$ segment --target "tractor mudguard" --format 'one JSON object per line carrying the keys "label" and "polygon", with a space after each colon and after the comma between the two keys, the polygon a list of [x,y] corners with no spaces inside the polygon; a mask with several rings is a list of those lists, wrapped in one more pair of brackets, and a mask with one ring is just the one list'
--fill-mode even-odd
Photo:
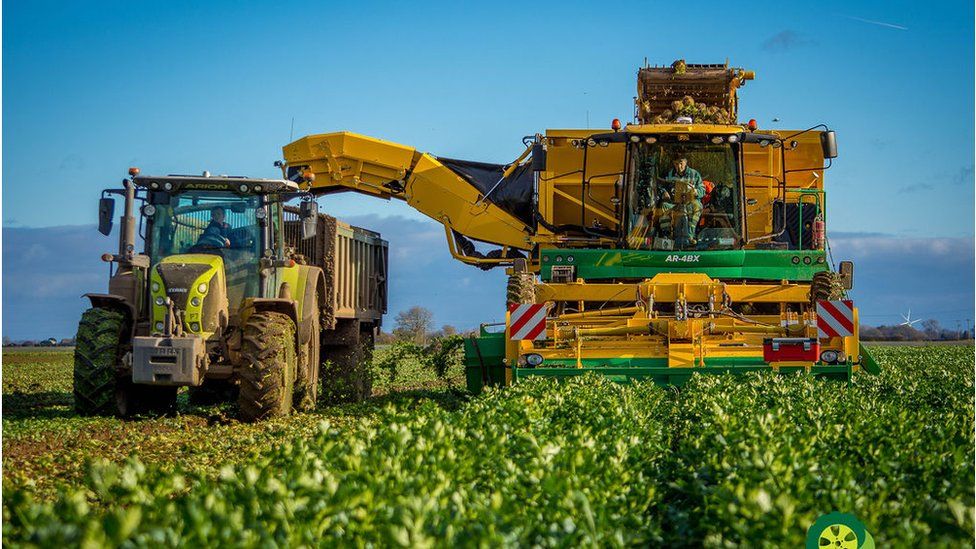
{"label": "tractor mudguard", "polygon": [[129,341],[135,334],[135,320],[137,316],[135,307],[132,303],[122,296],[111,294],[86,293],[82,296],[88,298],[93,307],[117,311],[125,316],[129,331]]}
{"label": "tractor mudguard", "polygon": [[[256,312],[275,312],[283,314],[287,316],[295,323],[296,328],[302,326],[299,321],[298,306],[297,301],[279,298],[245,298],[242,304],[241,311],[241,325],[243,326],[249,317]],[[295,345],[301,345],[301,329],[295,329]]]}

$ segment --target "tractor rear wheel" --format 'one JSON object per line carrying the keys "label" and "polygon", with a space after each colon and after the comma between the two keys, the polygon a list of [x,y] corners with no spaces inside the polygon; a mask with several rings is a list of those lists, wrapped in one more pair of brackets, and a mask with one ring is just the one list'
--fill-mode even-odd
{"label": "tractor rear wheel", "polygon": [[313,411],[317,403],[319,391],[319,379],[321,338],[318,302],[318,296],[317,292],[307,298],[311,300],[308,306],[313,307],[311,326],[311,332],[306,343],[302,345],[299,358],[298,371],[295,386],[294,396],[295,408],[300,411]]}
{"label": "tractor rear wheel", "polygon": [[297,363],[295,344],[295,325],[289,317],[280,313],[262,311],[253,313],[243,327],[241,382],[238,400],[241,418],[246,421],[257,421],[286,415],[291,412]]}
{"label": "tractor rear wheel", "polygon": [[74,358],[73,386],[74,406],[77,413],[81,415],[110,415],[116,412],[115,399],[118,374],[122,356],[122,345],[126,323],[124,315],[120,312],[102,308],[91,308],[84,312],[80,321],[76,339]]}

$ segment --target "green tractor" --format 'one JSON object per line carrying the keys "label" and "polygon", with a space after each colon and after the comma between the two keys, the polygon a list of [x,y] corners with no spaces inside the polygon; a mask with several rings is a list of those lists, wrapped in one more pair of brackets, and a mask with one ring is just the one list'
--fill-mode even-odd
{"label": "green tractor", "polygon": [[[111,233],[115,194],[125,198],[118,254],[104,254],[101,259],[114,265],[107,294],[86,294],[92,305],[82,316],[77,336],[74,371],[74,403],[79,414],[156,415],[175,411],[178,388],[189,387],[191,401],[210,402],[236,398],[242,420],[257,421],[315,407],[320,389],[320,372],[331,372],[325,388],[337,400],[359,400],[369,395],[368,357],[385,308],[386,243],[375,233],[348,227],[344,237],[336,220],[318,213],[316,204],[294,181],[210,176],[141,176],[134,167],[120,189],[104,190],[99,205],[99,232]],[[358,240],[363,252],[378,261],[355,261],[340,254],[344,239]],[[362,282],[350,307],[336,306],[347,299],[334,281],[347,278]],[[136,253],[137,234],[145,241],[144,253]],[[301,201],[298,209],[284,204],[295,198]],[[141,203],[137,226],[136,203]]]}

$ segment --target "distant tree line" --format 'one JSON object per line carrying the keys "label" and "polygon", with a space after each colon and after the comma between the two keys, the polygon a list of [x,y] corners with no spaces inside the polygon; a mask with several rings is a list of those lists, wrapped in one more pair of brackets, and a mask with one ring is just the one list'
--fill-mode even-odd
{"label": "distant tree line", "polygon": [[55,338],[50,338],[38,340],[19,340],[15,341],[6,335],[2,339],[2,347],[70,347],[75,345],[75,338],[63,338],[59,340]]}
{"label": "distant tree line", "polygon": [[446,324],[436,329],[433,314],[429,309],[419,306],[415,306],[397,314],[394,320],[394,326],[392,332],[381,332],[375,341],[380,344],[389,344],[400,341],[409,342],[423,346],[434,340],[459,334],[459,332],[454,326]]}
{"label": "distant tree line", "polygon": [[867,341],[943,341],[972,339],[973,335],[969,329],[959,330],[944,329],[936,319],[929,319],[921,322],[921,330],[905,324],[888,326],[884,325],[874,327],[861,324],[859,331],[860,339]]}

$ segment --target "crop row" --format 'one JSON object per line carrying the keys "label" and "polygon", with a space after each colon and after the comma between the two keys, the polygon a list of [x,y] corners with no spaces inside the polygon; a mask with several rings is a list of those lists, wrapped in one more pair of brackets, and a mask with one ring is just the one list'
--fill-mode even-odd
{"label": "crop row", "polygon": [[124,465],[94,463],[81,490],[66,490],[53,502],[36,502],[22,489],[5,490],[3,542],[18,545],[130,544],[135,545],[333,545],[354,540],[358,545],[631,545],[636,544],[801,546],[808,526],[820,515],[836,510],[856,514],[882,545],[972,545],[974,464],[972,349],[890,349],[878,353],[887,370],[879,377],[859,376],[853,385],[798,376],[697,377],[680,390],[643,385],[620,386],[592,376],[558,384],[533,380],[502,391],[490,391],[453,412],[431,403],[385,409],[376,417],[340,432],[325,421],[312,436],[289,439],[246,466],[226,466],[216,479],[143,466],[136,458]]}

